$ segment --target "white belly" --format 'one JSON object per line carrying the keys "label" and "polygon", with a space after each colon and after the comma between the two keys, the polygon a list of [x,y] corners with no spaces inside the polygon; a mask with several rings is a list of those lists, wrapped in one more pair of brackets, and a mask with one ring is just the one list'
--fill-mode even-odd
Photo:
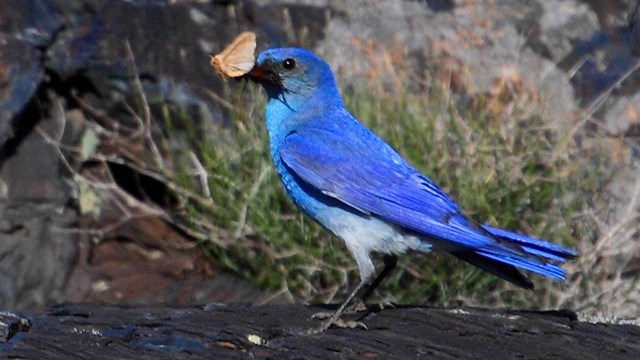
{"label": "white belly", "polygon": [[373,252],[388,254],[401,254],[411,250],[426,252],[431,251],[431,243],[407,233],[384,221],[371,216],[357,214],[335,207],[331,207],[323,210],[318,218],[322,224],[337,236],[344,240],[347,247],[357,262],[360,272],[361,278],[365,279],[370,277],[375,271],[374,267],[369,254]]}

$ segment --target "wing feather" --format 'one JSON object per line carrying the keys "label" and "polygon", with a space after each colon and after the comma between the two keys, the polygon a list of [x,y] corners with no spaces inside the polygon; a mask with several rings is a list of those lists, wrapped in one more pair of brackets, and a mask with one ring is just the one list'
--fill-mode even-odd
{"label": "wing feather", "polygon": [[[358,210],[376,215],[381,218],[432,238],[444,240],[462,248],[480,248],[498,242],[460,212],[457,205],[440,189],[401,158],[395,151],[378,139],[371,141],[362,141],[357,139],[372,139],[372,137],[351,136],[320,128],[302,128],[287,136],[280,149],[280,155],[285,165],[303,180],[326,194]],[[513,249],[514,254],[522,254],[517,249]],[[341,141],[346,135],[350,142]]]}

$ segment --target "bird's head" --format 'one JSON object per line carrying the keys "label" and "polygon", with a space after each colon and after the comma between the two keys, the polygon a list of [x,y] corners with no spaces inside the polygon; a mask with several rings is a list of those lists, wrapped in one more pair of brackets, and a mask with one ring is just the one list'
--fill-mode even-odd
{"label": "bird's head", "polygon": [[315,54],[302,48],[272,48],[264,51],[258,55],[254,68],[249,72],[248,77],[253,80],[260,83],[266,90],[270,98],[280,99],[293,106],[300,105],[315,99],[321,99],[325,103],[330,103],[334,100],[341,102],[330,67],[325,61]]}

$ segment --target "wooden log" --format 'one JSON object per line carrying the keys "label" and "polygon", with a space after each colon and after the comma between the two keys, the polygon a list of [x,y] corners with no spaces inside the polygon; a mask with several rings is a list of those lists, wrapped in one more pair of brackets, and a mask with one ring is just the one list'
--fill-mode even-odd
{"label": "wooden log", "polygon": [[640,327],[635,325],[596,324],[578,321],[576,315],[570,311],[544,312],[470,308],[447,309],[424,307],[399,307],[368,313],[361,319],[369,329],[330,329],[322,334],[304,335],[304,331],[319,325],[319,321],[311,319],[312,314],[328,308],[295,304],[258,306],[238,304],[213,304],[195,307],[123,306],[88,304],[70,304],[54,307],[44,313],[26,317],[8,312],[2,313],[0,329],[5,341],[0,347],[1,358],[22,359],[202,359],[284,358],[291,359],[369,358],[382,359],[395,358],[468,359],[640,359]]}

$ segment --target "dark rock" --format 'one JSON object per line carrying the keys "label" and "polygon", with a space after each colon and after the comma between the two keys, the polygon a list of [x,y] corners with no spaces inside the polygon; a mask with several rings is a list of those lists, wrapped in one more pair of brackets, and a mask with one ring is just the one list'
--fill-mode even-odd
{"label": "dark rock", "polygon": [[[52,302],[64,300],[63,291],[68,275],[74,264],[76,253],[75,234],[65,230],[75,224],[75,211],[66,207],[71,191],[69,184],[64,181],[64,172],[59,163],[59,156],[55,147],[43,141],[41,136],[36,132],[30,132],[15,150],[15,155],[6,160],[0,170],[0,177],[4,188],[0,203],[1,218],[0,223],[0,256],[3,260],[0,264],[0,275],[2,279],[0,289],[0,302],[4,306],[23,309],[37,308],[46,306]],[[54,122],[48,122],[43,129]]]}
{"label": "dark rock", "polygon": [[0,82],[0,145],[3,149],[0,153],[0,163],[7,156],[5,142],[16,135],[13,127],[22,126],[18,122],[19,115],[32,100],[43,78],[43,70],[40,63],[41,55],[40,49],[50,44],[61,25],[48,1],[34,1],[15,2],[4,0],[0,2],[0,21],[3,25],[0,31]]}
{"label": "dark rock", "polygon": [[5,343],[13,337],[19,333],[28,332],[30,327],[30,323],[27,319],[16,313],[11,312],[7,311],[0,311],[0,344]]}
{"label": "dark rock", "polygon": [[[224,282],[241,281],[223,276],[216,283],[206,281],[214,273],[209,263],[197,255],[192,239],[156,218],[134,219],[101,236],[116,236],[118,241],[107,241],[93,249],[96,232],[80,228],[87,224],[73,203],[78,191],[71,171],[81,171],[79,163],[65,163],[60,146],[77,146],[86,130],[87,118],[78,108],[80,102],[94,105],[108,116],[116,113],[125,126],[132,115],[122,111],[122,99],[134,92],[130,87],[133,78],[125,41],[129,41],[140,73],[151,87],[150,93],[161,93],[158,102],[167,100],[166,84],[186,89],[179,99],[189,98],[187,105],[206,103],[192,89],[212,87],[212,77],[202,77],[203,72],[210,72],[206,53],[194,39],[204,35],[201,27],[191,20],[193,8],[187,5],[171,6],[159,4],[142,6],[127,2],[30,0],[22,2],[0,1],[0,194],[0,244],[0,303],[8,307],[33,310],[69,299],[78,300],[176,302],[208,301],[233,297],[228,288],[223,295],[214,288]],[[219,34],[232,20],[241,27],[245,20],[232,19],[222,7],[209,9],[219,21],[212,21],[209,30]],[[218,37],[217,49],[222,47],[228,37]],[[215,106],[205,106],[206,113],[214,113]],[[99,257],[111,253],[112,260]],[[172,290],[186,291],[178,296]],[[109,223],[95,224],[98,229]],[[164,255],[157,259],[155,251]]]}

